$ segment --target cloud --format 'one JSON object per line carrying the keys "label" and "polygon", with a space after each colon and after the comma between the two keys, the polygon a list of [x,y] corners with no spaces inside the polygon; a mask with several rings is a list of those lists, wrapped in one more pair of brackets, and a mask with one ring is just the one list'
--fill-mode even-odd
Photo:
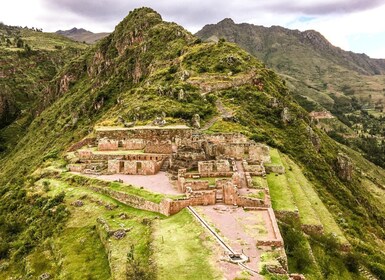
{"label": "cloud", "polygon": [[381,6],[385,4],[385,0],[344,0],[342,1],[330,1],[332,2],[324,1],[312,1],[309,5],[309,2],[293,1],[282,1],[268,5],[268,9],[280,13],[302,13],[308,15],[319,15],[342,14],[346,14],[365,11]]}
{"label": "cloud", "polygon": [[[361,35],[362,41],[360,49],[356,49],[357,43],[352,44],[351,39],[355,34],[383,34],[385,27],[382,23],[385,12],[385,0],[272,0],[266,1],[244,0],[240,1],[218,0],[68,0],[12,0],[1,3],[0,18],[7,24],[41,27],[46,31],[55,31],[59,29],[69,29],[75,26],[85,28],[94,32],[111,31],[132,9],[144,6],[150,7],[159,12],[165,21],[173,21],[183,26],[191,32],[196,32],[206,24],[218,22],[224,18],[231,18],[238,23],[244,22],[267,26],[276,25],[298,30],[314,29],[320,32],[335,45],[350,50],[362,52],[366,37]],[[380,48],[385,49],[380,42],[376,51],[372,48],[374,44],[373,39],[366,49],[369,55],[373,53],[377,56],[381,52]]]}

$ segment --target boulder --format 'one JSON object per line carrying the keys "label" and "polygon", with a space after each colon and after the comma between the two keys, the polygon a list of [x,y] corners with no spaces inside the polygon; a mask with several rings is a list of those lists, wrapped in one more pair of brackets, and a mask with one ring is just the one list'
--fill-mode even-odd
{"label": "boulder", "polygon": [[351,159],[345,154],[341,153],[339,153],[337,157],[337,173],[340,179],[344,180],[345,181],[350,181],[352,180],[353,166]]}

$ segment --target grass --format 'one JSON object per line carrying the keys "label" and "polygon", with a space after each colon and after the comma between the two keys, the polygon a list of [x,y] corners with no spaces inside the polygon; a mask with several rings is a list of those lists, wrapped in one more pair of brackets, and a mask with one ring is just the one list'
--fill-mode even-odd
{"label": "grass", "polygon": [[[322,225],[319,219],[317,214],[313,208],[308,198],[303,190],[301,186],[296,179],[297,174],[293,172],[286,169],[286,177],[295,202],[299,212],[301,223],[304,225]],[[285,168],[289,168],[287,164],[284,164]]]}
{"label": "grass", "polygon": [[158,279],[176,280],[181,279],[191,280],[212,279],[223,279],[218,271],[214,269],[211,260],[213,253],[212,249],[207,247],[208,242],[208,238],[205,233],[203,228],[196,222],[187,210],[183,210],[177,214],[170,217],[164,220],[157,221],[154,227],[154,252],[157,268]]}
{"label": "grass", "polygon": [[61,269],[60,278],[63,279],[111,279],[111,276],[108,259],[103,246],[95,229],[91,227],[82,227],[78,228],[67,228],[55,242],[55,246],[59,247],[58,253],[61,257],[61,266],[65,269]]}
{"label": "grass", "polygon": [[282,165],[282,163],[279,151],[278,150],[274,148],[270,148],[271,164],[274,165]]}
{"label": "grass", "polygon": [[259,191],[256,193],[252,193],[247,195],[247,197],[253,198],[264,199],[265,197],[265,192],[263,191]]}
{"label": "grass", "polygon": [[[148,264],[151,253],[149,246],[151,238],[151,229],[149,221],[159,216],[158,214],[129,207],[107,196],[96,193],[81,185],[70,185],[63,181],[52,179],[42,179],[36,183],[34,190],[39,193],[49,196],[54,196],[63,191],[67,194],[65,201],[71,212],[71,216],[67,223],[63,234],[57,237],[53,247],[56,259],[65,264],[60,271],[60,279],[110,279],[109,274],[103,274],[99,270],[110,273],[114,279],[125,279],[127,254],[130,250],[133,243],[135,246],[135,254],[143,266],[149,268]],[[110,263],[105,264],[107,257],[107,248],[104,247],[95,229],[96,221],[99,217],[104,219],[112,229],[117,229],[121,228],[130,229],[126,237],[122,240],[117,240],[109,237],[107,243],[109,247]],[[82,207],[75,207],[70,204],[78,199],[82,200],[84,204]],[[107,210],[104,206],[108,204],[118,206],[112,210]],[[44,181],[49,182],[49,191],[44,191]],[[72,275],[78,271],[80,271],[81,278]],[[126,219],[119,218],[121,213],[125,213]],[[101,267],[95,269],[94,264]]]}
{"label": "grass", "polygon": [[267,175],[267,182],[269,187],[272,204],[273,209],[277,211],[296,211],[297,209],[296,205],[293,198],[287,179],[285,175],[280,175],[272,173]]}
{"label": "grass", "polygon": [[258,188],[268,188],[268,184],[266,178],[265,178],[258,176],[254,176],[253,178],[252,176],[253,187]]}
{"label": "grass", "polygon": [[[347,243],[346,238],[330,213],[319,197],[312,184],[307,180],[299,166],[297,165],[286,156],[284,156],[285,164],[287,175],[290,179],[293,194],[297,201],[308,201],[308,203],[302,205],[298,205],[301,218],[302,219],[303,214],[310,221],[315,218],[315,214],[323,226],[326,234],[330,233],[334,234],[338,237],[339,241],[343,243]],[[308,204],[312,207],[310,209]]]}

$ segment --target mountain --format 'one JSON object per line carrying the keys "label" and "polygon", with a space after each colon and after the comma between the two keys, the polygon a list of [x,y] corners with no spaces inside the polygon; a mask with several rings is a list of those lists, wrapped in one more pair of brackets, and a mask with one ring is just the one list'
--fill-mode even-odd
{"label": "mountain", "polygon": [[94,33],[90,31],[86,30],[82,28],[77,29],[79,28],[74,27],[73,29],[63,31],[61,30],[56,31],[55,33],[66,37],[79,42],[85,42],[89,44],[93,44],[103,38],[107,36],[108,36],[109,33],[104,32],[100,33]]}
{"label": "mountain", "polygon": [[48,97],[46,91],[48,82],[53,79],[66,62],[80,54],[87,47],[83,44],[80,44],[58,35],[45,33],[35,30],[0,24],[0,51],[1,57],[0,72],[0,157],[15,144],[22,135],[34,117],[40,113],[48,105],[47,102]]}
{"label": "mountain", "polygon": [[[67,165],[76,162],[72,147],[86,147],[101,137],[100,132],[115,127],[116,131],[151,129],[170,135],[154,125],[161,120],[175,127],[185,128],[200,119],[202,129],[194,132],[193,137],[204,135],[218,141],[231,133],[240,133],[249,140],[271,146],[271,169],[287,170],[285,174],[271,173],[264,177],[254,178],[256,185],[266,185],[274,210],[279,218],[279,228],[284,240],[287,259],[272,247],[261,259],[277,268],[270,272],[262,262],[259,276],[269,279],[287,277],[284,267],[291,273],[302,273],[309,279],[365,279],[370,276],[385,279],[384,201],[385,171],[365,159],[357,152],[333,140],[311,120],[308,114],[293,98],[283,79],[257,59],[235,44],[220,40],[216,42],[203,42],[177,24],[164,22],[158,13],[148,7],[131,11],[111,34],[67,60],[52,80],[42,83],[46,87],[43,110],[35,115],[16,144],[0,161],[0,279],[26,278],[89,279],[169,279],[173,277],[181,279],[221,279],[226,271],[219,268],[222,251],[186,210],[169,217],[132,207],[132,202],[124,199],[129,192],[132,199],[147,205],[159,204],[162,195],[117,182],[109,182],[68,172]],[[185,147],[186,163],[196,160],[198,147]],[[244,231],[266,235],[266,229],[248,225]],[[151,139],[154,149],[168,143]],[[246,271],[237,277],[250,278]],[[281,276],[273,275],[274,270],[285,274]]]}
{"label": "mountain", "polygon": [[280,73],[293,93],[296,100],[309,111],[331,111],[337,118],[320,120],[319,126],[328,131],[335,139],[364,153],[367,158],[384,167],[385,163],[385,147],[382,141],[385,136],[385,127],[383,126],[385,102],[384,94],[385,82],[385,59],[371,59],[367,55],[348,52],[332,45],[319,33],[313,30],[309,30],[302,32],[275,26],[269,28],[245,23],[236,24],[230,19],[226,19],[218,23],[207,25],[195,35],[204,40],[217,40],[221,38],[236,43],[253,55],[260,59],[268,66]]}

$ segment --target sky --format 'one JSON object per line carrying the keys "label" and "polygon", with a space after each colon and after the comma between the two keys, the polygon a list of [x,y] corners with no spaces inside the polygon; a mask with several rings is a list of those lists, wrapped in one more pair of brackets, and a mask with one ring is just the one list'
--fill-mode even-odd
{"label": "sky", "polygon": [[153,8],[161,14],[164,20],[178,23],[194,34],[206,24],[216,23],[225,18],[231,18],[237,23],[245,22],[268,27],[274,25],[278,25],[292,29],[298,29],[302,31],[312,29],[319,31],[334,45],[343,49],[366,54],[374,58],[385,58],[385,0],[244,0],[232,1],[226,0],[67,0],[0,0],[0,22],[10,25],[24,26],[41,28],[47,32],[53,32],[60,29],[65,30],[75,27],[84,28],[93,32],[111,32],[114,28],[132,9],[145,6]]}

